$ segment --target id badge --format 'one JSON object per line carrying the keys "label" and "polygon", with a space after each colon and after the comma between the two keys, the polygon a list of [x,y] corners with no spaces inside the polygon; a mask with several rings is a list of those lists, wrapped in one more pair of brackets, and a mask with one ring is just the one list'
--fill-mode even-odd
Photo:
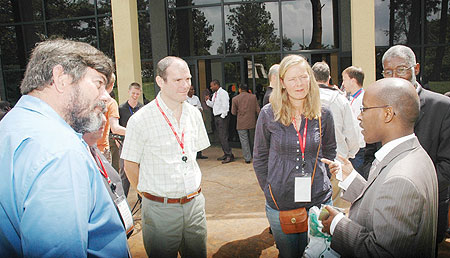
{"label": "id badge", "polygon": [[295,202],[311,202],[311,177],[295,177],[295,189],[294,187],[295,195]]}
{"label": "id badge", "polygon": [[124,196],[120,196],[120,197],[114,200],[115,203],[118,209],[123,222],[124,222],[126,231],[126,235],[127,234],[134,228],[133,218],[130,209],[126,200]]}

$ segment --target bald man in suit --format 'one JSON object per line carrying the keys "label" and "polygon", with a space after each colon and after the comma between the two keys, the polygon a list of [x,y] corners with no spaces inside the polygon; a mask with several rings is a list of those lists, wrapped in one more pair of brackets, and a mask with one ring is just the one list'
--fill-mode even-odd
{"label": "bald man in suit", "polygon": [[322,161],[328,164],[332,173],[343,180],[338,184],[345,190],[342,198],[352,203],[348,218],[327,205],[330,216],[322,221],[324,226],[323,231],[332,234],[331,247],[344,257],[435,257],[435,251],[437,220],[438,194],[437,176],[432,161],[420,144],[414,133],[414,123],[419,114],[419,98],[412,84],[404,79],[396,78],[388,78],[377,81],[368,88],[364,96],[362,111],[358,118],[361,122],[362,132],[367,143],[381,142],[383,147],[375,154],[376,158],[372,167],[367,181],[356,172],[348,160],[343,160],[342,168],[335,162],[323,159]]}

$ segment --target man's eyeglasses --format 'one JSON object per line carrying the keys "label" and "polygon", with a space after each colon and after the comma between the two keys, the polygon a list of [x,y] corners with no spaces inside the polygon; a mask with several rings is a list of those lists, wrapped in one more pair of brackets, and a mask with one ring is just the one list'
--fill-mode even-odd
{"label": "man's eyeglasses", "polygon": [[382,74],[385,78],[388,77],[393,77],[394,73],[399,76],[403,76],[406,75],[407,71],[416,65],[413,65],[409,67],[403,66],[396,67],[394,70],[383,70]]}
{"label": "man's eyeglasses", "polygon": [[384,108],[389,107],[389,105],[385,105],[383,106],[379,106],[369,107],[365,107],[361,106],[360,109],[361,113],[362,113],[367,110],[371,109],[380,108]]}

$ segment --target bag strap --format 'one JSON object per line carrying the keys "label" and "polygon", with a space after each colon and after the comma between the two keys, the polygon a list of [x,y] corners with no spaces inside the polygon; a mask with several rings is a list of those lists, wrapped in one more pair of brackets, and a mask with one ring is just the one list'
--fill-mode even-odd
{"label": "bag strap", "polygon": [[272,199],[274,202],[278,210],[279,210],[279,208],[276,201],[275,201],[272,191],[270,183],[269,185],[269,189]]}
{"label": "bag strap", "polygon": [[[319,145],[317,151],[315,164],[314,167],[312,176],[311,185],[312,186],[314,179],[317,163],[320,150],[322,142],[322,135],[321,120],[321,116],[319,119],[319,132],[320,130]],[[270,194],[278,210],[280,210],[279,207],[276,202],[272,192],[271,186],[269,183],[269,188]]]}
{"label": "bag strap", "polygon": [[311,185],[311,187],[313,183],[316,170],[317,163],[320,150],[322,142],[322,135],[321,120],[321,116],[319,119],[319,132],[320,130],[319,145],[317,151],[315,163],[312,176]]}

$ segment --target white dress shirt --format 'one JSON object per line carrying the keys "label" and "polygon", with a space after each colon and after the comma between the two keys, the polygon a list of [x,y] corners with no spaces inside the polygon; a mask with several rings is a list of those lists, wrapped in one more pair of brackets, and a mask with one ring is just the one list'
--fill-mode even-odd
{"label": "white dress shirt", "polygon": [[[182,112],[179,125],[171,110],[166,106],[159,93],[156,98],[161,108],[173,126],[180,139],[182,138],[182,133],[184,130],[184,148],[185,154],[182,153],[182,149],[170,127],[158,108],[155,99],[146,105],[133,115],[128,122],[126,135],[123,146],[121,158],[130,161],[140,164],[138,190],[158,196],[170,198],[179,198],[194,192],[199,188],[201,181],[201,172],[196,160],[196,156],[197,152],[207,148],[210,144],[202,118],[201,114],[197,108],[185,102],[182,103]],[[184,154],[187,158],[187,162],[181,161]]]}
{"label": "white dress shirt", "polygon": [[336,144],[337,146],[336,150],[338,154],[346,158],[354,158],[359,149],[359,134],[358,123],[354,116],[348,101],[344,96],[340,94],[338,90],[334,90],[325,86],[324,89],[321,85],[320,92],[320,99],[322,104],[330,109],[333,116],[335,131]]}
{"label": "white dress shirt", "polygon": [[201,107],[201,103],[198,97],[199,96],[194,95],[191,97],[187,96],[186,102],[192,105],[197,108],[201,111],[203,110],[202,105]]}
{"label": "white dress shirt", "polygon": [[[374,154],[377,161],[380,162],[385,158],[385,156],[397,146],[406,141],[412,138],[416,137],[414,133],[409,135],[398,138],[389,142],[385,144]],[[351,183],[352,183],[358,172],[354,169],[349,176],[343,181],[338,184],[342,189],[347,190]],[[330,231],[331,235],[332,235],[336,226],[341,219],[345,216],[343,213],[338,213],[340,214],[336,215],[332,222],[330,226]],[[340,168],[340,171],[337,173],[336,178],[341,181],[342,179],[342,172]],[[340,177],[341,179],[337,178],[339,173],[341,174]]]}
{"label": "white dress shirt", "polygon": [[213,115],[216,116],[220,115],[223,119],[227,116],[229,109],[229,96],[227,92],[223,89],[220,86],[219,88],[213,95],[212,99],[206,101],[206,104],[213,109]]}
{"label": "white dress shirt", "polygon": [[358,117],[361,112],[360,108],[362,105],[362,101],[364,96],[364,92],[365,92],[363,88],[361,88],[361,93],[354,97],[352,96],[350,96],[350,103],[352,111],[357,122],[357,131],[358,129],[360,139],[359,140],[359,144],[360,148],[364,148],[366,144],[364,140],[364,137],[361,132],[362,132],[362,128],[358,125],[360,124],[359,120],[357,120]]}

